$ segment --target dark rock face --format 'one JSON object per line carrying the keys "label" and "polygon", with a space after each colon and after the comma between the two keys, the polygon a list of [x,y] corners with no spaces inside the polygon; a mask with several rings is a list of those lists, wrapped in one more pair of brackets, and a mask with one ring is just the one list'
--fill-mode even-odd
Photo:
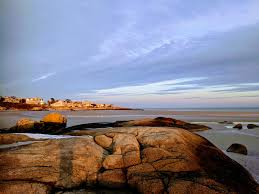
{"label": "dark rock face", "polygon": [[0,132],[11,133],[35,133],[52,134],[57,134],[64,131],[65,127],[64,129],[64,124],[57,123],[53,123],[37,122],[36,121],[31,125],[17,126],[17,125],[7,130],[2,131]]}
{"label": "dark rock face", "polygon": [[[6,188],[15,188],[16,191],[29,189],[32,188],[34,193],[53,193],[53,191],[58,191],[58,193],[83,193],[89,186],[93,187],[128,188],[135,189],[140,193],[148,194],[153,193],[157,194],[172,193],[223,193],[255,193],[259,192],[258,185],[247,171],[240,165],[231,159],[207,140],[195,134],[183,129],[168,127],[121,127],[117,128],[105,129],[101,131],[92,130],[92,136],[87,136],[75,138],[42,141],[19,147],[12,149],[4,149],[0,150],[0,189],[1,193],[12,193]],[[99,136],[96,140],[93,136]],[[101,142],[105,139],[105,143]]]}
{"label": "dark rock face", "polygon": [[232,152],[241,154],[246,155],[247,155],[247,151],[248,152],[246,147],[244,145],[235,143],[231,145],[227,150],[227,152]]}
{"label": "dark rock face", "polygon": [[240,130],[240,128],[241,130],[243,126],[241,125],[243,124],[238,124],[236,125],[232,128],[236,128]]}
{"label": "dark rock face", "polygon": [[248,124],[247,127],[248,129],[259,128],[259,126],[258,126],[254,124]]}

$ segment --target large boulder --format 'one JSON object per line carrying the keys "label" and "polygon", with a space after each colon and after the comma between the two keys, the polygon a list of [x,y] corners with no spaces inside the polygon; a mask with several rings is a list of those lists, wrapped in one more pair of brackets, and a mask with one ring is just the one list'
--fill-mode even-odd
{"label": "large boulder", "polygon": [[236,143],[232,144],[227,150],[227,152],[232,152],[240,154],[247,155],[247,151],[248,152],[246,147],[244,145]]}
{"label": "large boulder", "polygon": [[39,183],[39,192],[34,193],[41,193],[40,188],[44,188],[46,192],[49,188],[53,191],[61,191],[67,193],[77,190],[81,194],[87,186],[94,188],[106,187],[113,188],[127,188],[135,189],[140,193],[172,194],[175,193],[213,193],[217,194],[236,193],[258,193],[259,189],[258,185],[245,168],[225,155],[221,150],[217,148],[203,137],[183,129],[168,127],[124,127],[99,130],[92,130],[92,135],[95,136],[103,135],[112,139],[112,143],[108,150],[106,145],[99,146],[93,138],[88,136],[66,139],[43,141],[24,146],[18,147],[14,149],[6,149],[0,150],[0,178],[1,188],[6,188],[10,185],[15,185],[16,189],[23,188],[22,183],[31,184],[37,184],[32,188],[37,189]]}
{"label": "large boulder", "polygon": [[36,122],[37,121],[35,121],[31,119],[25,118],[21,118],[23,119],[18,120],[16,124],[16,131],[19,132],[28,132],[32,130],[33,129]]}
{"label": "large boulder", "polygon": [[65,130],[65,126],[66,128],[67,121],[66,117],[59,113],[50,113],[43,117],[43,118],[40,122],[34,121],[30,119],[26,118],[23,118],[17,121],[16,125],[8,130],[3,130],[0,132],[9,133],[37,133],[52,134],[56,134],[63,133]]}
{"label": "large boulder", "polygon": [[62,126],[66,127],[67,121],[67,120],[65,116],[59,113],[54,112],[54,113],[47,114],[47,115],[43,117],[42,122],[47,123],[53,123],[62,125]]}
{"label": "large boulder", "polygon": [[20,149],[1,150],[0,155],[0,182],[8,182],[9,185],[11,181],[16,181],[22,180],[23,182],[38,183],[49,185],[51,185],[56,188],[71,188],[80,186],[82,184],[96,184],[98,172],[102,166],[102,162],[105,154],[106,154],[104,149],[96,144],[91,137],[85,137],[83,138],[74,138],[54,140],[49,140],[20,147]]}
{"label": "large boulder", "polygon": [[259,128],[259,126],[254,124],[248,124],[247,127],[248,129]]}
{"label": "large boulder", "polygon": [[243,128],[242,124],[238,123],[240,124],[236,124],[233,128],[239,129],[239,130]]}

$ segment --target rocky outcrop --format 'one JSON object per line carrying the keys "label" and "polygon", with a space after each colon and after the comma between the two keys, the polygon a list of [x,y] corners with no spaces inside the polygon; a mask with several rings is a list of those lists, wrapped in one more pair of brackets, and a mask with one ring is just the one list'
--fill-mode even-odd
{"label": "rocky outcrop", "polygon": [[259,128],[259,126],[254,124],[248,124],[247,127],[248,129]]}
{"label": "rocky outcrop", "polygon": [[[84,136],[75,138],[43,141],[30,144],[13,149],[6,149],[0,150],[0,187],[2,193],[9,193],[9,190],[4,190],[1,188],[11,188],[10,185],[17,190],[23,190],[29,184],[35,193],[46,193],[56,191],[59,193],[81,193],[90,186],[93,188],[107,187],[114,188],[128,188],[135,189],[141,193],[217,193],[257,193],[259,190],[258,185],[247,171],[247,170],[224,154],[224,153],[204,138],[200,136],[183,129],[168,127],[120,127],[98,131],[92,130],[92,136]],[[100,139],[108,140],[104,144],[100,143]],[[111,138],[112,142],[110,145],[110,139],[106,138]],[[79,191],[72,192],[74,189]]]}
{"label": "rocky outcrop", "polygon": [[211,129],[208,127],[203,125],[188,123],[180,120],[172,119],[174,118],[156,117],[158,118],[150,119],[143,119],[128,121],[117,122],[115,123],[115,127],[126,127],[141,126],[160,127],[177,127],[191,131],[201,131]]}
{"label": "rocky outcrop", "polygon": [[18,120],[15,126],[7,130],[5,129],[0,131],[0,132],[5,133],[39,133],[52,134],[56,134],[64,132],[67,123],[67,119],[62,114],[58,113],[50,113],[43,117],[43,118],[40,122],[25,118]]}
{"label": "rocky outcrop", "polygon": [[239,130],[243,128],[242,124],[236,124],[233,128],[239,129]]}
{"label": "rocky outcrop", "polygon": [[[122,127],[134,127],[138,126],[145,127],[143,126],[158,127],[178,127],[193,132],[206,130],[210,129],[209,127],[202,125],[189,123],[171,118],[158,117],[153,119],[142,119],[126,121],[118,121],[111,123],[93,123],[81,124],[76,126],[68,127],[66,129],[67,120],[65,116],[59,113],[50,113],[45,116],[40,122],[34,121],[30,119],[22,119],[18,121],[16,126],[12,127],[9,129],[1,129],[0,133],[33,133],[56,134],[66,134],[78,136],[85,135],[89,134],[89,128],[99,128],[97,129],[115,127],[113,128]],[[101,136],[96,138],[96,142],[103,145],[100,146],[109,147],[112,140],[107,137]]]}
{"label": "rocky outcrop", "polygon": [[[152,127],[177,127],[188,130],[193,132],[202,131],[210,129],[210,127],[198,124],[194,124],[185,122],[180,120],[173,119],[173,118],[158,117],[156,118],[151,118],[141,119],[126,121],[118,121],[111,123],[107,122],[99,123],[93,123],[81,124],[79,125],[66,128],[66,133],[72,134],[75,135],[80,135],[80,132],[71,133],[71,131],[76,130],[82,130],[92,128],[96,128],[123,127],[134,127],[138,126],[145,127],[145,126]],[[82,131],[82,135],[86,133]]]}
{"label": "rocky outcrop", "polygon": [[232,144],[227,150],[227,152],[232,152],[240,154],[247,155],[247,151],[248,152],[246,147],[244,145],[236,143]]}

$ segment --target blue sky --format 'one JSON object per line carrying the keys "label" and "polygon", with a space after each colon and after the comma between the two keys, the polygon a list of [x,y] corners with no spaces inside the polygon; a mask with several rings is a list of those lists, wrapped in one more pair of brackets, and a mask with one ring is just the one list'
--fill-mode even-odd
{"label": "blue sky", "polygon": [[199,0],[191,2],[186,0],[133,0],[129,1],[99,0],[1,0],[0,4],[0,91],[1,95],[32,96],[42,96],[45,100],[51,97],[58,98],[70,98],[76,100],[84,99],[99,102],[135,107],[254,107],[259,105],[259,0],[233,0],[225,1],[221,0],[209,1]]}

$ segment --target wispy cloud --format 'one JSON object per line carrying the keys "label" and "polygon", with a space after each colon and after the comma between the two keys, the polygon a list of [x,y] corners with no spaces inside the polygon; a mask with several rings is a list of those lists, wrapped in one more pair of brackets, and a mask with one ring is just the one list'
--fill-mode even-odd
{"label": "wispy cloud", "polygon": [[48,73],[39,77],[32,80],[32,82],[38,82],[38,81],[46,79],[56,74],[56,72],[51,72],[53,73]]}
{"label": "wispy cloud", "polygon": [[[105,89],[94,90],[93,93],[97,95],[106,95],[104,96],[111,95],[140,95],[166,93],[166,91],[167,91],[179,88],[190,88],[197,87],[198,85],[190,82],[193,82],[206,79],[208,79],[206,77],[195,77],[191,78],[181,78],[179,79],[162,81],[139,85],[129,86],[117,87],[113,88]],[[87,95],[90,93],[80,93],[79,96],[82,96]]]}
{"label": "wispy cloud", "polygon": [[[1,62],[2,68],[0,75],[0,88],[4,95],[11,95],[24,96],[37,94],[49,99],[53,95],[61,97],[77,94],[78,98],[82,98],[124,105],[131,104],[150,104],[148,106],[177,103],[187,106],[186,101],[204,104],[208,100],[212,104],[217,104],[217,98],[224,105],[228,103],[237,105],[253,103],[257,106],[259,99],[255,99],[259,92],[259,59],[258,55],[259,45],[259,23],[258,0],[237,1],[233,0],[227,1],[217,0],[212,2],[208,1],[198,1],[193,5],[187,0],[165,0],[161,1],[151,0],[148,4],[143,1],[133,0],[122,3],[118,1],[110,2],[87,1],[87,6],[84,0],[66,1],[61,5],[48,0],[34,3],[29,0],[16,6],[10,2],[6,11],[0,13],[3,18],[9,18],[23,24],[14,26],[7,21],[3,21],[4,33],[8,35],[6,41],[5,56]],[[73,84],[68,84],[64,87],[59,87],[69,78],[73,80]],[[36,74],[43,63],[45,67],[45,71]],[[29,7],[30,11],[26,15],[22,12]],[[13,28],[23,33],[15,34]],[[45,90],[36,90],[39,86]],[[65,11],[59,13],[60,8]],[[56,44],[48,44],[52,41]],[[208,78],[203,80],[203,76]],[[55,77],[55,82],[51,79]]]}
{"label": "wispy cloud", "polygon": [[164,99],[168,102],[174,99],[199,99],[203,100],[218,99],[226,99],[231,98],[235,99],[257,97],[259,96],[259,89],[257,92],[254,88],[254,85],[258,85],[259,83],[250,83],[248,84],[244,83],[228,85],[224,84],[214,85],[204,85],[198,81],[209,79],[205,77],[196,77],[192,78],[185,78],[173,80],[169,80],[133,86],[115,87],[116,88],[103,89],[91,91],[87,93],[81,93],[76,96],[83,99],[85,97],[93,99],[119,99],[123,96],[123,99],[131,99],[138,100],[142,99],[151,100],[155,101]]}

